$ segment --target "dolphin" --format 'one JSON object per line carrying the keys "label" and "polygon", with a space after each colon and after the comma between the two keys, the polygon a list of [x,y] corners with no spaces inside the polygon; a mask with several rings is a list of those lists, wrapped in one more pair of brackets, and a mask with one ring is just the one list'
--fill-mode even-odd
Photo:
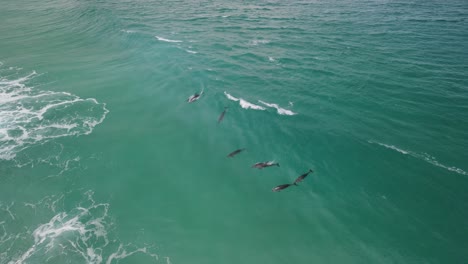
{"label": "dolphin", "polygon": [[244,150],[246,149],[244,148],[240,149],[238,149],[234,151],[227,155],[229,156],[226,157],[233,157],[238,154]]}
{"label": "dolphin", "polygon": [[274,161],[270,161],[266,162],[259,162],[253,165],[252,168],[255,168],[262,169],[266,167],[274,166],[275,165],[279,167],[280,167],[279,163],[274,163]]}
{"label": "dolphin", "polygon": [[292,185],[294,184],[282,184],[280,185],[279,185],[273,188],[272,191],[274,192],[278,192],[291,186]]}
{"label": "dolphin", "polygon": [[187,101],[189,103],[191,103],[199,99],[203,93],[204,90],[203,90],[199,93],[200,94],[196,93],[188,98]]}
{"label": "dolphin", "polygon": [[225,115],[226,111],[228,107],[225,107],[223,112],[221,114],[218,119],[218,123],[220,123],[223,119]]}
{"label": "dolphin", "polygon": [[311,169],[309,169],[309,171],[301,175],[295,180],[293,184],[296,185],[298,185],[296,184],[304,180],[304,178],[308,176],[308,174],[312,173],[314,171]]}

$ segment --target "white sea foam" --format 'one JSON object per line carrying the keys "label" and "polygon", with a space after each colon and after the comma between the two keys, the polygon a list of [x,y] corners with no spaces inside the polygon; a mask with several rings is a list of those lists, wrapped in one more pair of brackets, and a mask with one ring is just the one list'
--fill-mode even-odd
{"label": "white sea foam", "polygon": [[[0,222],[0,230],[4,232],[0,237],[1,247],[8,250],[8,255],[0,254],[0,262],[12,264],[30,263],[33,257],[35,262],[44,263],[49,259],[60,256],[66,256],[70,260],[83,259],[83,263],[96,264],[111,264],[135,254],[142,254],[156,261],[160,258],[153,251],[155,247],[151,246],[138,247],[131,244],[124,244],[110,234],[111,219],[108,215],[110,205],[106,203],[98,203],[94,201],[92,192],[88,191],[84,194],[84,199],[71,210],[63,210],[64,195],[46,197],[37,202],[29,203],[24,203],[24,207],[18,208],[18,212],[24,213],[25,210],[34,210],[34,214],[38,209],[43,214],[60,204],[60,212],[56,213],[47,221],[36,226],[33,232],[29,231],[29,227],[25,228],[25,233],[18,234],[10,233],[9,227],[17,226],[13,220]],[[32,245],[18,253],[18,245],[27,245]],[[0,202],[0,209],[4,208]]]}
{"label": "white sea foam", "polygon": [[268,58],[270,62],[274,62],[275,60],[273,57],[269,56]]}
{"label": "white sea foam", "polygon": [[177,43],[183,42],[184,41],[178,40],[174,40],[163,38],[164,37],[155,36],[155,38],[156,38],[160,41],[166,42]]}
{"label": "white sea foam", "polygon": [[240,106],[245,109],[263,110],[265,110],[265,108],[261,106],[253,104],[241,98],[237,98],[231,95],[225,91],[224,93],[229,100],[235,101],[239,101]]}
{"label": "white sea foam", "polygon": [[94,98],[83,99],[75,95],[64,92],[56,92],[39,90],[28,84],[39,75],[35,71],[26,75],[16,72],[7,75],[16,77],[8,79],[0,76],[0,159],[9,160],[14,158],[18,153],[34,144],[55,138],[70,136],[86,135],[91,133],[96,125],[102,123],[109,111],[106,109],[105,104],[97,102]]}
{"label": "white sea foam", "polygon": [[392,145],[390,145],[374,141],[370,140],[368,142],[373,144],[377,144],[396,151],[406,155],[409,154],[411,153],[405,150],[400,149]]}
{"label": "white sea foam", "polygon": [[198,52],[192,50],[186,49],[185,50],[186,52],[194,54],[197,54]]}
{"label": "white sea foam", "polygon": [[136,31],[134,30],[128,30],[122,29],[121,31],[129,34],[136,33]]}
{"label": "white sea foam", "polygon": [[271,42],[268,40],[258,40],[257,39],[249,41],[249,45],[258,46],[256,45],[263,44],[267,44]]}
{"label": "white sea foam", "polygon": [[242,108],[247,109],[261,110],[265,110],[265,108],[258,105],[253,104],[243,99],[240,99],[239,104],[240,104]]}
{"label": "white sea foam", "polygon": [[259,102],[269,107],[277,109],[277,113],[281,115],[295,115],[298,113],[293,112],[290,110],[279,107],[277,104],[271,103],[267,103],[261,100],[259,100]]}
{"label": "white sea foam", "polygon": [[227,97],[229,100],[235,101],[239,101],[239,99],[234,97],[235,96],[233,96],[229,94],[225,91],[224,93]]}
{"label": "white sea foam", "polygon": [[[12,220],[14,221],[16,219],[14,215],[11,211],[10,208],[11,210],[11,208],[14,204],[14,202],[12,202],[8,205],[4,205],[1,201],[0,204],[0,211],[4,211],[7,212],[11,219]],[[4,223],[4,222],[5,221],[1,222]]]}
{"label": "white sea foam", "polygon": [[114,259],[118,261],[119,259],[123,259],[134,254],[139,253],[143,253],[148,255],[156,259],[157,260],[159,259],[158,255],[147,252],[147,248],[146,247],[142,248],[138,248],[132,251],[128,252],[126,251],[125,247],[121,244],[120,243],[119,247],[116,252],[112,253],[109,257],[106,262],[106,264],[111,264]]}
{"label": "white sea foam", "polygon": [[461,169],[456,167],[452,167],[445,165],[441,163],[434,157],[426,153],[418,153],[411,151],[402,149],[395,146],[382,143],[372,140],[368,140],[368,142],[372,144],[376,144],[382,146],[386,148],[391,149],[405,155],[409,155],[413,157],[418,159],[423,160],[435,166],[463,175],[468,175],[468,173]]}

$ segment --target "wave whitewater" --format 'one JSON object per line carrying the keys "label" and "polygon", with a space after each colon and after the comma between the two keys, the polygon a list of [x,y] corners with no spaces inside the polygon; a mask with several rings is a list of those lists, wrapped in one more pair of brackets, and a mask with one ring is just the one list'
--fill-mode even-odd
{"label": "wave whitewater", "polygon": [[468,173],[461,169],[460,168],[447,166],[439,162],[438,162],[436,158],[426,153],[420,154],[422,153],[418,153],[411,151],[402,149],[395,146],[386,144],[371,140],[367,141],[372,144],[376,144],[382,146],[386,148],[391,149],[405,155],[409,155],[413,157],[427,162],[435,166],[446,169],[446,170],[457,173],[463,175],[468,175]]}
{"label": "wave whitewater", "polygon": [[156,36],[154,37],[160,41],[174,43],[180,43],[184,41],[178,40],[173,40],[164,38],[162,37]]}
{"label": "wave whitewater", "polygon": [[271,103],[267,103],[261,100],[259,100],[259,102],[269,107],[277,109],[277,113],[281,115],[295,115],[298,114],[290,110],[279,107],[277,104]]}
{"label": "wave whitewater", "polygon": [[[104,263],[111,264],[135,254],[143,254],[154,261],[158,260],[159,256],[151,252],[153,246],[137,247],[130,244],[125,245],[109,234],[112,224],[108,215],[109,203],[98,203],[93,200],[93,191],[87,191],[79,204],[69,211],[62,211],[65,195],[46,197],[35,203],[31,203],[3,205],[0,202],[0,208],[8,210],[11,219],[0,222],[0,226],[4,233],[0,238],[1,244],[9,251],[16,243],[32,245],[22,252],[9,252],[11,256],[0,254],[0,262],[11,264],[27,263],[32,259],[36,260],[44,258],[44,262],[52,258],[64,256],[71,262],[81,259],[90,264],[99,264]],[[9,229],[14,225],[15,215],[28,209],[34,213],[52,211],[54,215],[48,222],[41,224],[31,232],[16,234]],[[33,239],[30,243],[31,234]],[[12,209],[13,205],[17,210]]]}
{"label": "wave whitewater", "polygon": [[267,109],[263,107],[258,105],[253,104],[241,98],[237,98],[233,96],[226,92],[224,92],[224,93],[229,100],[235,101],[239,101],[240,106],[245,109],[263,110],[265,110]]}
{"label": "wave whitewater", "polygon": [[[241,98],[237,98],[233,96],[225,91],[224,93],[228,99],[234,101],[238,101],[241,107],[245,109],[264,110],[266,110],[266,108],[259,105],[256,105],[245,100]],[[290,110],[279,107],[278,104],[272,103],[268,103],[261,100],[257,101],[270,108],[274,108],[276,109],[278,114],[283,115],[295,115],[298,114]]]}
{"label": "wave whitewater", "polygon": [[70,136],[88,135],[92,132],[95,126],[103,122],[108,112],[104,103],[99,103],[95,98],[90,98],[84,99],[72,94],[65,92],[58,92],[39,90],[27,84],[39,75],[34,71],[28,75],[17,73],[18,69],[11,68],[0,71],[0,74],[5,75],[10,77],[4,77],[0,76],[0,159],[7,160],[11,160],[20,152],[33,144],[46,141],[55,138]]}

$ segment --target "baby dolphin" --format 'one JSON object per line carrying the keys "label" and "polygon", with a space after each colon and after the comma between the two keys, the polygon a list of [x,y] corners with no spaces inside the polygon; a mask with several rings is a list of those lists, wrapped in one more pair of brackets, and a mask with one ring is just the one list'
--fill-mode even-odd
{"label": "baby dolphin", "polygon": [[304,180],[304,178],[308,176],[308,174],[312,173],[314,171],[311,169],[309,169],[309,171],[301,175],[295,180],[293,184],[296,185],[298,185],[296,184]]}
{"label": "baby dolphin", "polygon": [[278,192],[291,186],[292,185],[294,184],[282,184],[280,185],[279,185],[273,188],[272,191],[274,192]]}
{"label": "baby dolphin", "polygon": [[199,99],[202,94],[203,94],[203,90],[199,93],[201,94],[196,93],[188,98],[187,101],[189,103],[191,103]]}
{"label": "baby dolphin", "polygon": [[218,123],[220,123],[223,119],[225,115],[226,111],[228,107],[225,107],[223,112],[221,114],[218,119]]}
{"label": "baby dolphin", "polygon": [[269,161],[267,162],[259,162],[253,165],[252,168],[256,168],[261,169],[272,166],[276,165],[276,166],[280,167],[279,163],[274,163],[274,161]]}
{"label": "baby dolphin", "polygon": [[226,157],[233,157],[238,154],[244,150],[246,149],[244,148],[240,149],[238,149],[234,151],[227,155],[229,156]]}

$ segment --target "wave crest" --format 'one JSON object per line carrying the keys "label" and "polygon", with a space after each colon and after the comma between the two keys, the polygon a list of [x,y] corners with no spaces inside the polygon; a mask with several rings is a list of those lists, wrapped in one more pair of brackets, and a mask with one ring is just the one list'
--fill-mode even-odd
{"label": "wave crest", "polygon": [[167,42],[176,43],[180,43],[184,41],[179,40],[173,40],[164,38],[162,37],[156,36],[154,37],[160,41]]}
{"label": "wave crest", "polygon": [[409,155],[415,158],[422,160],[431,164],[438,167],[463,175],[468,175],[468,173],[461,169],[456,167],[452,167],[445,165],[441,163],[434,157],[426,153],[417,153],[412,151],[406,150],[404,150],[395,146],[386,144],[371,140],[367,141],[372,144],[376,144],[382,146],[386,148],[391,149],[405,155]]}
{"label": "wave crest", "polygon": [[224,93],[229,100],[235,101],[239,101],[240,106],[245,109],[263,110],[267,109],[261,106],[257,105],[256,105],[245,100],[241,98],[237,98],[231,95],[226,92],[224,92]]}
{"label": "wave crest", "polygon": [[269,107],[277,109],[277,113],[281,115],[295,115],[298,114],[290,110],[279,107],[277,104],[271,103],[267,103],[261,100],[259,100],[259,102]]}

